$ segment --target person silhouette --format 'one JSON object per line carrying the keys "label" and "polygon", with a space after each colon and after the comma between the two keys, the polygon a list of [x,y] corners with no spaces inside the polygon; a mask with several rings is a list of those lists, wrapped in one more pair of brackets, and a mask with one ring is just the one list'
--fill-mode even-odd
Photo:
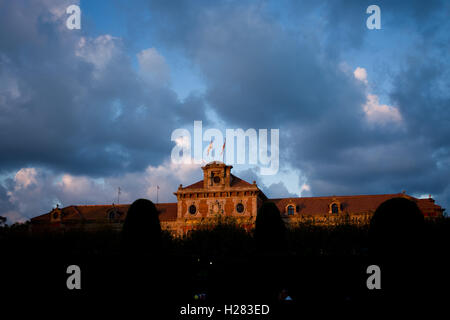
{"label": "person silhouette", "polygon": [[424,253],[424,217],[417,205],[414,201],[404,198],[392,198],[382,203],[375,212],[371,220],[369,228],[369,252],[371,257],[381,269],[382,287],[385,291],[387,297],[396,303],[404,302],[408,304],[423,297],[425,281],[424,274],[426,267],[422,258]]}
{"label": "person silhouette", "polygon": [[143,256],[156,253],[159,251],[161,244],[161,228],[157,210],[156,207],[152,201],[145,199],[138,199],[132,203],[129,209],[123,225],[122,234],[123,248],[126,253],[142,255]]}
{"label": "person silhouette", "polygon": [[128,299],[135,301],[140,301],[144,298],[141,294],[143,290],[148,291],[148,288],[152,288],[151,292],[147,292],[145,296],[152,301],[152,307],[159,306],[165,293],[164,294],[165,287],[161,280],[165,278],[164,271],[163,260],[161,256],[161,241],[162,235],[158,212],[154,203],[146,199],[138,199],[131,204],[125,219],[122,231],[122,253],[123,257],[122,261],[123,265],[119,273],[121,278],[122,288],[128,293]]}
{"label": "person silhouette", "polygon": [[272,202],[264,202],[258,211],[255,223],[255,239],[258,251],[281,251],[283,248],[286,228],[281,218],[280,212],[277,206]]}

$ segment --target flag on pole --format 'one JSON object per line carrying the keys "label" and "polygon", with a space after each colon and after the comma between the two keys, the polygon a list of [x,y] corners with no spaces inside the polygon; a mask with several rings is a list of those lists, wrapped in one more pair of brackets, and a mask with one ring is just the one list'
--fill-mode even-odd
{"label": "flag on pole", "polygon": [[225,138],[224,143],[222,148],[221,155],[222,155],[224,151],[226,143],[226,139]]}
{"label": "flag on pole", "polygon": [[212,148],[213,144],[213,140],[212,139],[208,147],[207,152],[208,157],[209,155],[209,153]]}

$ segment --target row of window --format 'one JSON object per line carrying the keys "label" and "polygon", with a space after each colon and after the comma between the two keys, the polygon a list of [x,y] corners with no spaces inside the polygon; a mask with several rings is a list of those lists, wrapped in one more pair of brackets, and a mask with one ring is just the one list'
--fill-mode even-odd
{"label": "row of window", "polygon": [[[338,204],[334,203],[331,206],[331,213],[334,214],[338,214],[339,212],[339,208]],[[288,205],[287,210],[287,214],[290,215],[294,215],[295,211],[295,207],[292,205]]]}
{"label": "row of window", "polygon": [[[236,211],[239,213],[243,213],[245,208],[243,204],[242,203],[238,203],[236,206]],[[189,213],[193,215],[197,213],[197,208],[193,203],[190,207],[189,205],[189,210],[188,208]]]}
{"label": "row of window", "polygon": [[219,192],[199,193],[188,193],[182,194],[181,193],[180,198],[199,198],[204,197],[202,198],[215,197],[220,197],[239,196],[243,196],[254,195],[257,193],[254,191],[230,191],[228,192]]}
{"label": "row of window", "polygon": [[[337,204],[333,203],[331,206],[331,213],[334,214],[338,214],[339,212],[339,208]],[[287,210],[287,214],[290,215],[294,215],[295,213],[295,207],[292,205],[288,205]],[[242,203],[238,203],[236,206],[236,210],[238,213],[242,213],[244,210],[245,209],[243,204]],[[191,205],[189,208],[189,213],[193,215],[197,213],[197,209],[195,205]]]}
{"label": "row of window", "polygon": [[[333,203],[331,206],[331,213],[336,214],[340,213],[339,212],[339,208],[337,204]],[[236,206],[236,211],[239,213],[243,213],[245,208],[243,204],[239,202]],[[292,205],[288,205],[287,210],[287,214],[290,215],[294,215],[295,213],[295,207]],[[189,213],[193,215],[197,213],[197,208],[193,203],[189,208]],[[113,220],[116,218],[116,214],[114,211],[110,211],[112,212],[109,212],[109,220]],[[58,214],[56,211],[53,215],[53,218],[56,219],[58,218]]]}

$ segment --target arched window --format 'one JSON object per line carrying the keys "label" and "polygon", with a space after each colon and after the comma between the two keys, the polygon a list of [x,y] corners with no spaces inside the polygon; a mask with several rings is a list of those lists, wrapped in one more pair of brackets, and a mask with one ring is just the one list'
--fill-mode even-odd
{"label": "arched window", "polygon": [[109,220],[112,221],[115,219],[115,213],[116,212],[112,211],[110,212],[109,213]]}
{"label": "arched window", "polygon": [[331,212],[334,214],[338,214],[339,212],[339,208],[337,204],[335,203],[334,202],[331,206]]}
{"label": "arched window", "polygon": [[289,205],[287,209],[288,216],[289,215],[294,215],[295,211],[295,209],[293,205]]}
{"label": "arched window", "polygon": [[244,210],[244,205],[242,203],[238,203],[236,206],[236,210],[238,213],[242,213]]}

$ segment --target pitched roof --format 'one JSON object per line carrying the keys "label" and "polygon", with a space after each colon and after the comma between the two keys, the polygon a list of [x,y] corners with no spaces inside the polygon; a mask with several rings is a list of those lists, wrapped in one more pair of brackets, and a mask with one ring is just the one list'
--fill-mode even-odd
{"label": "pitched roof", "polygon": [[[73,205],[60,209],[61,215],[63,221],[108,221],[110,212],[113,211],[117,214],[120,221],[124,221],[130,205],[128,204],[123,204],[121,205]],[[160,221],[174,221],[177,217],[177,203],[159,203],[161,204],[154,204],[159,212],[159,217]],[[33,222],[49,222],[52,211],[48,213],[35,217],[30,220]]]}
{"label": "pitched roof", "polygon": [[161,204],[156,204],[156,206],[159,212],[160,212],[159,217],[160,221],[172,221],[176,220],[177,216],[177,203],[159,203]]}
{"label": "pitched roof", "polygon": [[243,180],[236,176],[232,174],[231,175],[232,179],[231,180],[231,186],[234,187],[244,187],[253,186],[250,183],[244,180]]}
{"label": "pitched roof", "polygon": [[286,207],[290,204],[296,205],[298,214],[313,215],[322,215],[328,213],[330,204],[334,201],[341,203],[341,209],[343,212],[356,213],[365,213],[374,212],[380,204],[387,200],[397,197],[406,197],[416,202],[420,210],[426,215],[435,215],[436,212],[441,210],[441,207],[435,204],[433,199],[419,199],[400,193],[398,194],[363,195],[343,196],[309,197],[289,198],[269,199],[269,201],[274,202],[277,206],[281,213],[285,213]]}
{"label": "pitched roof", "polygon": [[[441,214],[443,209],[438,205],[435,204],[433,199],[418,199],[402,193],[396,194],[366,195],[340,196],[312,197],[285,198],[271,199],[267,201],[275,202],[281,213],[286,213],[286,207],[290,204],[295,205],[297,213],[301,215],[321,215],[329,213],[329,205],[335,201],[340,203],[342,211],[354,214],[363,213],[373,213],[379,205],[385,201],[397,197],[405,197],[416,202],[419,208],[425,216],[435,216]],[[121,205],[74,205],[54,210],[60,210],[63,222],[91,221],[100,222],[107,222],[109,219],[109,213],[113,211],[118,214],[118,220],[124,221],[130,204],[123,204]],[[177,217],[177,203],[162,203],[155,204],[159,212],[159,217],[160,221],[175,221]],[[54,211],[30,219],[33,223],[50,223],[50,216]],[[247,186],[252,185],[245,181],[235,177],[236,186]]]}
{"label": "pitched roof", "polygon": [[203,179],[197,182],[187,186],[182,189],[196,189],[203,188],[204,184],[203,183]]}
{"label": "pitched roof", "polygon": [[[231,187],[247,187],[252,186],[252,184],[232,174],[231,175]],[[198,181],[193,184],[187,186],[182,189],[196,189],[203,188],[204,184],[203,183],[204,180],[199,180],[201,181]]]}

